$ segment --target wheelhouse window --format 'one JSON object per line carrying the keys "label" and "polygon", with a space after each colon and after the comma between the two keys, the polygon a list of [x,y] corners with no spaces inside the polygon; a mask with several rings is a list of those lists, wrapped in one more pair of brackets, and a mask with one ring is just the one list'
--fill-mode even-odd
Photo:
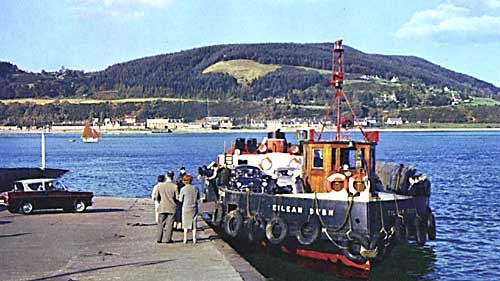
{"label": "wheelhouse window", "polygon": [[313,149],[313,168],[316,169],[322,169],[323,167],[323,149]]}
{"label": "wheelhouse window", "polygon": [[353,148],[344,148],[340,149],[340,163],[343,168],[346,164],[349,168],[353,168],[355,163],[356,150],[353,146]]}
{"label": "wheelhouse window", "polygon": [[365,155],[365,150],[367,149],[361,149],[359,152],[358,157],[356,159],[356,167],[357,169],[361,168],[365,169],[367,165]]}
{"label": "wheelhouse window", "polygon": [[333,147],[331,153],[332,157],[331,155],[331,165],[332,169],[334,167],[336,167],[336,160],[337,148]]}

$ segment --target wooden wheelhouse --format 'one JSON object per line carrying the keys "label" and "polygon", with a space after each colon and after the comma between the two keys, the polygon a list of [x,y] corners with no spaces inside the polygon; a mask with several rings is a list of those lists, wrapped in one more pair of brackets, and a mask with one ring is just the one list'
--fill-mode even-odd
{"label": "wooden wheelhouse", "polygon": [[322,192],[339,191],[343,188],[347,188],[349,178],[353,178],[354,182],[354,188],[359,192],[364,191],[363,187],[359,186],[361,182],[375,174],[375,142],[339,141],[305,142],[303,146],[304,156],[304,160],[302,168],[302,175],[306,182],[310,187],[312,192]]}

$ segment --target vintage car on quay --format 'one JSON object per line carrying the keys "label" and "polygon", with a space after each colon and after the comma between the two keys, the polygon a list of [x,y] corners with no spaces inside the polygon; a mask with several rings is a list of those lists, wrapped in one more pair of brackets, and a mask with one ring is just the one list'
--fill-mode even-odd
{"label": "vintage car on quay", "polygon": [[0,205],[6,206],[11,213],[16,213],[31,214],[34,210],[49,209],[62,209],[66,211],[73,211],[79,213],[84,212],[88,206],[92,206],[92,199],[94,195],[92,192],[69,191],[65,185],[57,179],[47,178],[29,179],[16,181],[12,190],[7,192],[0,193]]}

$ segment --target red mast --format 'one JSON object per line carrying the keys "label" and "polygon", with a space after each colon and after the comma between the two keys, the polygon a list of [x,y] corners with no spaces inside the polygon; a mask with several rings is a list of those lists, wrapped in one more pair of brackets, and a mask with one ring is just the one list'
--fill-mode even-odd
{"label": "red mast", "polygon": [[[337,101],[337,124],[335,140],[337,141],[341,140],[340,132],[341,128],[340,114],[341,112],[341,99],[343,95],[342,87],[343,83],[343,74],[344,76],[343,67],[343,55],[344,49],[342,46],[342,40],[337,40],[339,41],[334,42],[333,50],[332,63],[332,75],[330,85],[336,89],[335,93],[335,97]],[[336,64],[334,63],[336,58]]]}
{"label": "red mast", "polygon": [[344,98],[347,105],[349,109],[363,136],[365,141],[368,141],[366,134],[363,131],[359,121],[350,104],[345,94],[342,89],[343,84],[344,68],[344,58],[343,60],[344,49],[342,46],[342,40],[336,40],[333,45],[332,66],[332,75],[331,77],[330,86],[335,88],[335,94],[331,102],[326,114],[322,127],[320,134],[318,136],[318,140],[320,140],[325,127],[326,123],[336,101],[337,102],[336,123],[336,132],[335,141],[341,141],[341,129],[343,121],[341,118],[342,103],[342,97]]}

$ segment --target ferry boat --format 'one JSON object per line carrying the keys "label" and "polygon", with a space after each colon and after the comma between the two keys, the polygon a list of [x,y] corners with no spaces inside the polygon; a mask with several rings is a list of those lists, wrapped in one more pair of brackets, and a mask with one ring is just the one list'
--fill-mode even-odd
{"label": "ferry boat", "polygon": [[[333,43],[333,52],[331,85],[336,91],[320,132],[311,129],[298,132],[299,142],[293,145],[287,141],[284,133],[277,131],[268,134],[267,138],[258,143],[256,139],[237,138],[231,148],[218,156],[216,162],[219,166],[230,170],[229,181],[219,183],[219,196],[212,218],[213,223],[230,239],[245,240],[300,256],[332,262],[340,262],[348,266],[369,271],[373,264],[382,261],[397,241],[415,241],[417,245],[424,245],[427,239],[433,240],[436,236],[435,219],[430,206],[430,183],[426,176],[418,172],[413,166],[400,164],[376,162],[376,147],[380,137],[377,131],[366,132],[359,126],[361,140],[350,139],[344,131],[355,125],[360,124],[343,91],[343,54],[342,39]],[[336,134],[332,140],[322,140],[323,131],[331,111],[336,106]],[[341,117],[342,105],[345,101],[355,122],[350,117]]]}

